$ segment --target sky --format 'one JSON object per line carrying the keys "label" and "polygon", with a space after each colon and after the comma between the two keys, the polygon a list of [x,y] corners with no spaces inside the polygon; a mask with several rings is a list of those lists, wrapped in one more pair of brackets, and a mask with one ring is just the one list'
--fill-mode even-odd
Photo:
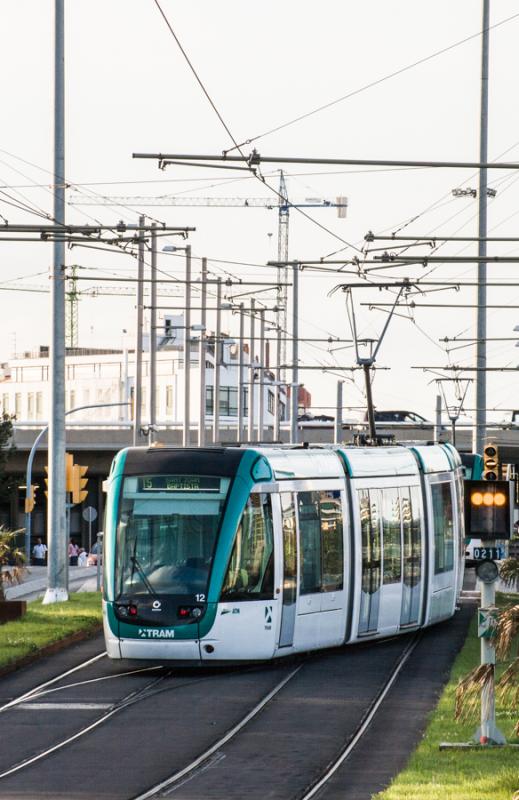
{"label": "sky", "polygon": [[[66,0],[66,149],[67,201],[98,200],[100,196],[271,197],[279,182],[279,167],[262,166],[263,182],[245,172],[172,166],[160,172],[155,161],[132,159],[132,152],[220,153],[233,146],[229,134],[249,152],[253,146],[264,156],[398,160],[479,161],[482,2],[471,0],[390,0],[326,0],[318,5],[302,0],[264,0],[260,3],[160,0],[160,6],[224,123],[216,114],[166,24],[155,0]],[[365,234],[424,236],[477,236],[477,199],[452,196],[453,188],[477,188],[476,169],[401,169],[284,165],[289,199],[348,197],[347,218],[339,219],[334,208],[290,210],[289,259],[362,258]],[[52,0],[4,2],[0,11],[4,122],[0,135],[0,214],[11,223],[35,223],[43,219],[33,212],[52,214],[54,6]],[[445,337],[475,338],[475,308],[441,307],[437,304],[475,304],[475,287],[428,292],[396,310],[378,353],[373,392],[378,409],[408,408],[432,419],[438,390],[435,379],[446,365],[473,366],[474,343],[442,343]],[[190,238],[195,276],[204,255],[214,276],[273,281],[277,272],[266,263],[277,258],[278,212],[262,208],[156,207],[139,200],[137,205],[67,205],[68,222],[135,223],[140,212],[169,225],[196,227]],[[302,338],[352,337],[343,292],[331,290],[348,281],[366,284],[352,292],[359,337],[378,338],[390,308],[372,305],[394,302],[394,293],[368,286],[375,279],[476,280],[474,263],[395,267],[361,276],[304,270],[300,275],[299,325]],[[518,59],[519,10],[514,0],[490,0],[489,161],[519,161]],[[50,298],[45,292],[1,291],[0,360],[50,341]],[[305,370],[305,366],[353,367],[355,351],[309,341],[300,345],[301,380],[312,394],[315,411],[334,411],[337,377],[345,377],[344,403],[356,408],[364,403],[361,373]],[[112,296],[82,297],[79,303],[79,342],[81,346],[118,347],[135,333],[135,300],[112,287]],[[0,287],[47,289],[52,252],[46,243],[2,243]],[[498,191],[487,207],[489,236],[518,236],[519,192],[517,170],[490,172],[489,185]],[[67,263],[92,278],[79,287],[109,287],[100,277],[135,277],[136,265],[131,256],[77,248],[67,251]],[[519,317],[519,285],[488,289],[488,304],[509,307],[488,309],[488,337],[512,339]],[[516,407],[519,381],[515,373],[488,373],[488,406],[497,409],[489,419],[504,419],[504,408]],[[488,365],[517,367],[519,356],[514,341],[488,341]],[[158,267],[172,277],[183,278],[183,254],[162,252]],[[517,264],[489,265],[489,280],[515,282]],[[443,243],[436,255],[476,255],[476,244]],[[519,255],[518,242],[489,244],[488,255]],[[224,312],[223,329],[237,334],[237,316]],[[470,385],[465,402],[468,417],[475,401]],[[448,402],[455,403],[454,384],[445,384]],[[274,294],[261,294],[267,306],[274,305]],[[425,254],[431,250],[422,244],[409,252]],[[163,244],[182,244],[172,237]]]}

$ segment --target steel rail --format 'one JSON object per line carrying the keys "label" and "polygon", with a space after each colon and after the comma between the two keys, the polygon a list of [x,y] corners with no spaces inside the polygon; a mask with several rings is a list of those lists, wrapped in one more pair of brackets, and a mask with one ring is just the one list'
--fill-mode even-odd
{"label": "steel rail", "polygon": [[37,686],[27,692],[12,700],[0,707],[0,714],[36,695],[43,689],[56,683],[66,677],[94,663],[108,654],[104,650],[103,652],[85,661],[80,664]]}
{"label": "steel rail", "polygon": [[405,665],[421,639],[422,633],[418,632],[400,656],[391,675],[370,706],[353,736],[336,759],[327,769],[323,775],[308,789],[304,793],[298,800],[311,800],[333,776],[355,748],[370,726],[375,716]]}
{"label": "steel rail", "polygon": [[260,712],[302,668],[303,664],[300,664],[285,677],[239,722],[214,744],[206,750],[185,767],[141,794],[135,796],[130,800],[145,800],[155,797],[166,789],[171,787],[187,776],[197,771],[199,767],[203,767],[215,754],[218,750],[228,742],[247,725],[250,720],[257,716]]}
{"label": "steel rail", "polygon": [[0,773],[0,780],[34,764],[82,737],[96,728],[103,724],[116,714],[123,710],[131,703],[135,702],[151,688],[164,680],[171,673],[169,672],[152,681],[142,688],[131,692],[116,703],[105,713],[100,717],[71,735],[52,746],[36,754],[25,759]]}

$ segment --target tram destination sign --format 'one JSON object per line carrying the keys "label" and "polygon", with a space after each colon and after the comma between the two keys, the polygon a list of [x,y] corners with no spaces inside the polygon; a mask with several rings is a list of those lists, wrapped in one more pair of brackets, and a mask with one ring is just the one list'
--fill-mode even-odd
{"label": "tram destination sign", "polygon": [[139,479],[139,492],[220,492],[220,479],[215,477],[182,475],[154,475],[152,476],[146,476]]}

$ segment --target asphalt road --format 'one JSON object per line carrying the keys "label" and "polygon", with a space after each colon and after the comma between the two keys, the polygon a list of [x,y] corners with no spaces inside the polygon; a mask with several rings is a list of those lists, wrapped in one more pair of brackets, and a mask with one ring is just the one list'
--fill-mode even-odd
{"label": "asphalt road", "polygon": [[[37,798],[129,800],[180,769],[205,750],[248,713],[280,680],[301,664],[301,668],[272,701],[209,761],[179,784],[170,787],[167,795],[179,800],[293,800],[316,781],[353,733],[410,639],[407,635],[386,642],[331,650],[270,665],[213,670],[169,668],[135,662],[110,662],[105,656],[47,688],[54,690],[0,713],[0,798]],[[453,620],[426,630],[368,732],[319,796],[331,800],[368,800],[402,768],[424,729],[425,721],[446,680],[453,659],[464,640],[474,606],[465,605]],[[103,651],[101,637],[81,644],[4,678],[0,683],[0,705]],[[60,747],[65,740],[91,727],[88,731]]]}

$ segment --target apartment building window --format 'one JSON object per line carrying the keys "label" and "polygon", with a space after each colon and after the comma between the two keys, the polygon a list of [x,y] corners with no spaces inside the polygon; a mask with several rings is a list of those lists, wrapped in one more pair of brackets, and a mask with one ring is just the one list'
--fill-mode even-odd
{"label": "apartment building window", "polygon": [[36,395],[36,419],[42,419],[43,417],[43,393],[41,392],[37,392]]}
{"label": "apartment building window", "polygon": [[27,396],[27,417],[29,420],[34,419],[35,411],[35,398],[34,393],[30,392]]}
{"label": "apartment building window", "polygon": [[[234,387],[220,387],[219,408],[219,412],[220,416],[224,416],[237,417],[238,413],[238,390]],[[206,414],[214,414],[214,386],[206,386]],[[248,414],[248,389],[244,386],[242,389],[243,393],[244,415]]]}
{"label": "apartment building window", "polygon": [[274,392],[272,392],[269,388],[268,393],[267,400],[267,404],[268,412],[273,415],[274,414],[275,404],[275,397]]}
{"label": "apartment building window", "polygon": [[21,393],[16,393],[15,396],[15,415],[17,419],[21,419],[22,413],[22,397]]}
{"label": "apartment building window", "polygon": [[166,408],[166,416],[170,417],[173,416],[173,385],[166,385],[166,400],[165,404]]}
{"label": "apartment building window", "polygon": [[9,412],[9,394],[3,394],[2,397],[2,410],[4,414],[10,413]]}

